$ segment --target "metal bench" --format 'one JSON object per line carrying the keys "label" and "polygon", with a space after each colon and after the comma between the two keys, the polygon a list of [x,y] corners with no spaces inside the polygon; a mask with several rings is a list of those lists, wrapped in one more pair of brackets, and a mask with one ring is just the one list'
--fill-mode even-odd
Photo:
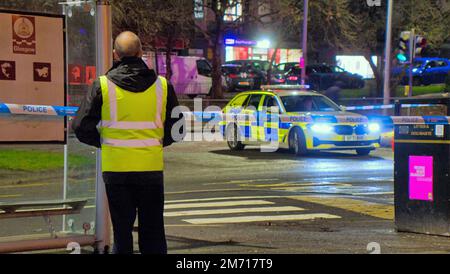
{"label": "metal bench", "polygon": [[49,227],[49,231],[52,237],[56,239],[56,233],[50,218],[50,216],[59,215],[73,214],[77,214],[81,212],[81,211],[87,203],[87,199],[66,199],[64,200],[38,201],[34,202],[22,202],[4,203],[0,203],[0,219],[14,218],[31,217],[37,217],[42,216]]}

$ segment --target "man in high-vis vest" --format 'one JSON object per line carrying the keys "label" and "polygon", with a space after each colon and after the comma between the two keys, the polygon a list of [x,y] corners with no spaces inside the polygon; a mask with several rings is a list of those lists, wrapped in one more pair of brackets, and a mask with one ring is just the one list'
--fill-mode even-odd
{"label": "man in high-vis vest", "polygon": [[174,89],[165,78],[157,76],[155,72],[147,67],[142,58],[141,40],[132,32],[123,32],[117,36],[114,45],[114,65],[107,73],[94,81],[75,118],[72,127],[77,137],[82,142],[102,149],[102,169],[110,210],[114,233],[114,253],[133,253],[133,238],[132,233],[136,217],[138,215],[139,250],[143,254],[166,254],[167,250],[163,218],[164,200],[163,173],[163,147],[181,139],[182,135],[175,137],[171,134],[172,126],[183,118],[171,118],[171,112],[178,104]]}

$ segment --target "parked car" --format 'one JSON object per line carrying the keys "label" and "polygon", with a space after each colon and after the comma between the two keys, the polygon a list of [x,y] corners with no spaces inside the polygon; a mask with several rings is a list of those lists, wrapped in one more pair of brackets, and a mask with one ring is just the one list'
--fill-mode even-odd
{"label": "parked car", "polygon": [[[446,78],[450,70],[450,60],[443,58],[416,58],[413,63],[413,68],[412,72],[413,76],[413,86],[436,84],[440,84],[445,83]],[[409,82],[409,66],[403,67],[398,67],[393,70],[393,76],[397,76],[401,74],[404,69],[405,73],[401,81],[401,85],[407,85]]]}
{"label": "parked car", "polygon": [[232,92],[239,91],[243,91],[253,89],[259,89],[262,83],[264,83],[267,76],[268,61],[250,60],[236,60],[227,62],[222,66],[222,71],[225,77],[228,87],[228,91]]}
{"label": "parked car", "polygon": [[[331,66],[324,64],[315,64],[306,66],[306,84],[310,85],[312,89],[321,90],[325,90],[333,86],[337,85],[341,88],[351,89],[356,88],[363,88],[365,84],[362,76],[348,72],[337,66]],[[285,84],[292,85],[296,85],[301,83],[301,73],[302,69],[300,68],[298,63],[285,63],[277,66],[278,72],[271,79],[280,78],[279,74],[284,72]]]}
{"label": "parked car", "polygon": [[[177,95],[185,95],[191,98],[193,98],[199,95],[210,95],[212,88],[212,68],[210,63],[205,58],[190,56],[172,56],[171,60],[172,76],[170,80]],[[166,76],[166,58],[160,57],[158,60],[158,67],[159,75]],[[149,67],[155,68],[154,61],[149,58],[143,58]],[[225,79],[226,78],[222,77],[222,86],[226,87]]]}
{"label": "parked car", "polygon": [[228,61],[224,63],[227,64],[235,64],[245,66],[251,66],[253,69],[258,70],[265,72],[269,69],[269,61],[259,60],[234,60],[232,61]]}

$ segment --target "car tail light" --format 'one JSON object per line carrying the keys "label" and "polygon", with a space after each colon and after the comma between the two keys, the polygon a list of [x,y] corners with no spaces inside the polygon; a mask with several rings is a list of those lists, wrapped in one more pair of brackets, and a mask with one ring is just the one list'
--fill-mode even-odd
{"label": "car tail light", "polygon": [[288,80],[293,81],[297,81],[298,79],[298,77],[296,76],[290,76],[289,75]]}
{"label": "car tail light", "polygon": [[238,75],[236,74],[229,74],[228,77],[233,79],[238,78]]}

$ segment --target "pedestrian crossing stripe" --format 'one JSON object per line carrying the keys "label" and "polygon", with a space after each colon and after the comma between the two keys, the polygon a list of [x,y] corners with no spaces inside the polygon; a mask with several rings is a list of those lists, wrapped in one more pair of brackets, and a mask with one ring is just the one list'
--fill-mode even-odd
{"label": "pedestrian crossing stripe", "polygon": [[240,223],[257,222],[280,221],[297,221],[319,219],[339,219],[342,217],[335,215],[320,213],[317,214],[301,214],[287,215],[265,216],[245,216],[231,217],[209,218],[185,219],[183,221],[193,224],[197,225],[202,224],[221,224]]}
{"label": "pedestrian crossing stripe", "polygon": [[239,200],[260,199],[268,199],[283,198],[287,198],[287,196],[283,196],[277,195],[279,196],[250,196],[230,197],[224,197],[204,198],[191,199],[177,200],[171,200],[164,202],[167,204],[180,203],[197,202],[216,201],[220,201],[227,200],[225,201],[235,200]]}
{"label": "pedestrian crossing stripe", "polygon": [[200,210],[180,211],[172,212],[168,212],[163,215],[166,217],[176,217],[184,216],[207,215],[211,215],[243,213],[250,213],[273,212],[278,212],[299,211],[303,211],[304,209],[299,207],[289,206],[282,206],[278,207],[264,207],[242,208],[234,208],[218,209]]}
{"label": "pedestrian crossing stripe", "polygon": [[392,220],[394,219],[394,206],[370,202],[348,198],[329,197],[323,196],[292,196],[289,198],[305,202],[313,203],[322,205],[341,209],[358,213],[378,218]]}
{"label": "pedestrian crossing stripe", "polygon": [[242,200],[240,201],[227,201],[221,202],[199,203],[187,203],[173,204],[165,205],[165,209],[186,209],[191,208],[212,207],[226,207],[237,206],[258,205],[270,205],[275,203],[263,200]]}

